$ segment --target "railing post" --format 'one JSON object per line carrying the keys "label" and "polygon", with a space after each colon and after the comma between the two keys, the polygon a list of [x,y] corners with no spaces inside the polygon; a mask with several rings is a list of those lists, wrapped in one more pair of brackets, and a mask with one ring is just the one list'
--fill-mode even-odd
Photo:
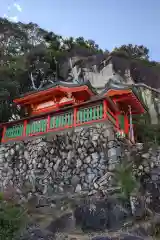
{"label": "railing post", "polygon": [[47,133],[49,131],[50,127],[50,115],[48,115],[47,122]]}
{"label": "railing post", "polygon": [[105,98],[103,101],[103,118],[106,119],[107,117],[107,102]]}
{"label": "railing post", "polygon": [[24,123],[23,133],[23,137],[27,136],[26,135],[26,130],[27,124],[27,120],[25,120]]}
{"label": "railing post", "polygon": [[77,119],[77,109],[78,108],[74,107],[74,111],[73,118],[74,122],[73,120],[73,126],[76,127]]}
{"label": "railing post", "polygon": [[5,137],[6,129],[7,129],[5,125],[3,128],[3,129],[1,141],[3,144],[5,141]]}

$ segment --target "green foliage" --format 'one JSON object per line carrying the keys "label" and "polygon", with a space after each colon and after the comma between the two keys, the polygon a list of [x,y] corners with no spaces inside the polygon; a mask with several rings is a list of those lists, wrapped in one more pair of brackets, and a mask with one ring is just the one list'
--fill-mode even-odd
{"label": "green foliage", "polygon": [[13,240],[16,235],[20,232],[25,225],[26,220],[25,209],[22,207],[10,201],[5,201],[5,200],[2,193],[0,193],[0,239],[3,240]]}
{"label": "green foliage", "polygon": [[134,124],[135,133],[136,137],[139,142],[147,143],[151,144],[150,143],[160,144],[160,125],[158,124],[151,124],[151,122],[149,114],[143,114],[145,115],[140,115],[134,116],[133,120]]}
{"label": "green foliage", "polygon": [[160,125],[158,125],[144,124],[146,125],[139,123],[136,125],[136,129],[138,140],[139,138],[142,142],[147,143],[145,142],[151,143],[155,143],[160,144]]}
{"label": "green foliage", "polygon": [[[61,66],[68,57],[77,55],[77,53],[83,56],[91,55],[103,52],[93,40],[86,40],[82,37],[75,38],[71,37],[65,39],[53,32],[49,32],[41,28],[36,24],[32,23],[26,24],[20,22],[16,23],[11,22],[4,18],[0,18],[0,32],[1,36],[0,47],[0,56],[1,60],[0,69],[0,123],[10,120],[12,116],[17,114],[21,116],[22,112],[13,105],[13,99],[21,94],[30,91],[32,87],[30,76],[31,72],[35,76],[36,82],[35,86],[39,87],[44,77],[47,81],[51,79],[55,81],[58,79],[63,79],[63,75]],[[114,53],[127,58],[131,58],[137,61],[137,59],[147,63],[149,63],[148,58],[149,50],[141,44],[141,46],[129,44],[130,45],[123,45],[119,48],[115,48]],[[151,62],[154,67],[159,66],[155,62]],[[65,68],[63,72],[67,72]]]}
{"label": "green foliage", "polygon": [[132,165],[130,164],[125,160],[124,159],[123,163],[119,164],[115,170],[114,175],[116,182],[120,188],[121,192],[121,197],[126,199],[129,200],[131,194],[138,188],[138,184],[134,176],[133,177],[132,169]]}
{"label": "green foliage", "polygon": [[157,238],[154,239],[158,239],[156,240],[160,239],[160,224],[156,224],[158,225],[154,224],[155,225],[151,227],[153,228],[152,232],[153,230],[152,235]]}
{"label": "green foliage", "polygon": [[142,45],[135,45],[130,44],[126,45],[123,45],[118,48],[116,48],[115,47],[114,52],[121,53],[122,53],[127,57],[137,59],[148,60],[149,58],[149,49],[145,47]]}
{"label": "green foliage", "polygon": [[43,78],[48,79],[53,79],[55,74],[59,78],[61,78],[59,71],[61,63],[65,60],[69,53],[74,49],[74,54],[76,47],[83,48],[83,51],[89,49],[93,53],[101,52],[102,51],[96,43],[92,40],[86,40],[82,37],[77,38],[75,39],[71,37],[67,39],[63,39],[60,35],[45,30],[40,28],[37,24],[32,23],[26,24],[20,22],[16,23],[11,22],[4,18],[0,18],[0,32],[1,36],[0,47],[0,56],[1,60],[0,69],[0,123],[8,121],[15,113],[20,115],[22,113],[14,107],[12,103],[14,98],[20,94],[31,90],[31,85],[30,74],[31,72],[36,75],[37,83],[36,85],[40,85]]}
{"label": "green foliage", "polygon": [[133,60],[131,61],[137,63],[147,66],[145,67],[151,67],[155,69],[160,69],[160,63],[155,61],[150,61],[149,58],[149,49],[146,47],[142,45],[137,45],[129,44],[127,45],[123,45],[119,47],[116,47],[111,54],[111,55],[120,57],[125,58],[129,60]]}

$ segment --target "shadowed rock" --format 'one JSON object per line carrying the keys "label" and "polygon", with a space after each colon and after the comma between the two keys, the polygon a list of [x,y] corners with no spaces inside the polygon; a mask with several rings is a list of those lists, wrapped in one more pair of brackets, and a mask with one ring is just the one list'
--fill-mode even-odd
{"label": "shadowed rock", "polygon": [[60,232],[69,232],[73,231],[74,227],[75,227],[75,223],[74,218],[72,214],[73,213],[69,213],[65,214],[57,219],[52,221],[46,229],[48,231],[53,233]]}

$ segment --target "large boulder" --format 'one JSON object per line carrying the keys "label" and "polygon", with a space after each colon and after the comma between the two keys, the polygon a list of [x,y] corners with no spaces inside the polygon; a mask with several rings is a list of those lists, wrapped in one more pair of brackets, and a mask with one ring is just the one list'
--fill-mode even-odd
{"label": "large boulder", "polygon": [[64,214],[60,217],[52,221],[49,225],[50,226],[47,226],[46,230],[54,234],[58,232],[72,232],[74,230],[75,226],[75,221],[74,217],[72,213],[68,213]]}
{"label": "large boulder", "polygon": [[19,238],[16,239],[20,240],[47,240],[55,238],[53,237],[55,236],[51,233],[49,233],[43,229],[41,229],[38,227],[30,227],[26,229],[25,232],[22,233],[20,237],[19,235]]}
{"label": "large boulder", "polygon": [[105,202],[97,202],[94,204],[86,204],[77,206],[75,210],[74,215],[76,219],[76,224],[80,226],[81,227],[83,231],[97,231],[104,230],[107,226],[108,219],[107,218],[107,207]]}
{"label": "large boulder", "polygon": [[127,201],[123,201],[119,199],[113,198],[109,198],[107,202],[108,210],[108,222],[107,226],[109,230],[116,230],[122,227],[123,225],[126,221],[128,219],[131,217],[131,211],[129,205]]}
{"label": "large boulder", "polygon": [[102,199],[94,202],[94,203],[78,205],[74,211],[74,215],[76,220],[76,224],[80,226],[81,227],[83,231],[98,231],[108,229],[113,230],[121,228],[124,222],[131,216],[129,207],[121,202],[119,200],[110,198],[111,199]]}
{"label": "large boulder", "polygon": [[143,237],[127,234],[121,234],[123,235],[118,235],[115,237],[102,236],[98,236],[91,239],[93,240],[145,240],[145,238],[141,238]]}

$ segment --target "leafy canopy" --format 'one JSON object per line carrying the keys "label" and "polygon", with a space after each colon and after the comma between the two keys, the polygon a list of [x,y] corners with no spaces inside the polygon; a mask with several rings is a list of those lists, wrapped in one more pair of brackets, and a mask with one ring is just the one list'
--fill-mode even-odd
{"label": "leafy canopy", "polygon": [[54,32],[49,32],[41,28],[36,24],[32,23],[26,24],[20,22],[16,23],[11,22],[4,18],[0,18],[0,80],[0,122],[5,122],[7,121],[17,114],[21,114],[17,108],[13,104],[13,99],[19,95],[20,93],[24,93],[31,90],[32,86],[31,81],[31,72],[36,82],[35,86],[38,87],[43,79],[54,79],[56,74],[56,78],[61,78],[59,71],[60,65],[72,50],[76,47],[82,47],[86,49],[90,49],[93,53],[102,52],[98,45],[92,40],[86,40],[82,37],[74,39],[71,37],[64,40],[60,35],[56,35]]}
{"label": "leafy canopy", "polygon": [[[82,37],[72,38],[74,37],[65,38],[52,32],[49,32],[41,28],[37,24],[31,23],[25,24],[20,22],[16,23],[11,22],[4,18],[0,18],[0,123],[5,122],[17,116],[23,116],[24,113],[13,104],[13,99],[17,97],[20,93],[25,93],[31,90],[33,85],[31,79],[34,80],[35,86],[38,88],[45,79],[46,84],[51,80],[56,82],[58,78],[64,80],[60,70],[62,69],[63,64],[68,58],[80,53],[83,56],[88,56],[103,53],[103,51],[92,39],[86,40]],[[124,53],[129,57],[148,60],[149,56],[149,50],[141,44],[141,46],[130,44],[115,48],[114,52],[119,53]]]}

